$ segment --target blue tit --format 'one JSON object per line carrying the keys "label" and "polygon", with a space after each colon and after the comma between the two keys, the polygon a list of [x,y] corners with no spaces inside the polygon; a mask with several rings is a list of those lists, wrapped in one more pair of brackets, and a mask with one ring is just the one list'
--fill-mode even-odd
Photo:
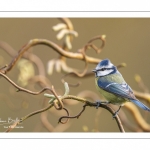
{"label": "blue tit", "polygon": [[139,107],[145,110],[150,111],[150,109],[136,98],[131,88],[130,87],[125,81],[121,74],[117,69],[117,67],[112,64],[109,59],[105,59],[100,62],[93,71],[95,74],[95,81],[97,89],[106,99],[107,100],[106,103],[110,103],[112,104],[119,105],[119,108],[115,113],[113,117],[117,117],[116,116],[122,106],[127,102],[132,102]]}

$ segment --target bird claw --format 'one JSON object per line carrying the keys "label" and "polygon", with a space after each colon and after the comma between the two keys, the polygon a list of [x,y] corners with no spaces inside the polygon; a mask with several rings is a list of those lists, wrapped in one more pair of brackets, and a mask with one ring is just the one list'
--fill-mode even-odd
{"label": "bird claw", "polygon": [[118,114],[118,112],[115,112],[113,115],[113,120]]}
{"label": "bird claw", "polygon": [[117,116],[122,106],[120,106],[118,110],[113,114],[113,119]]}
{"label": "bird claw", "polygon": [[97,100],[96,103],[96,109],[98,109],[101,104],[101,101]]}

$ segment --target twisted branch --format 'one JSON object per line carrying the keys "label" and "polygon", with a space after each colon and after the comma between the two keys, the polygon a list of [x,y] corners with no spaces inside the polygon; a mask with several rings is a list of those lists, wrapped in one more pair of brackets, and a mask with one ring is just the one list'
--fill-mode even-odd
{"label": "twisted branch", "polygon": [[[12,125],[5,131],[8,132],[9,132],[16,126],[28,118],[34,115],[38,114],[47,110],[54,106],[55,103],[59,105],[61,109],[64,109],[67,113],[68,116],[64,116],[60,118],[66,118],[67,120],[64,122],[61,121],[61,119],[58,120],[63,124],[67,122],[69,118],[78,118],[84,111],[86,106],[95,107],[97,106],[97,103],[93,103],[83,98],[77,97],[72,95],[68,95],[69,93],[69,87],[67,83],[64,84],[65,88],[65,94],[62,96],[58,96],[55,92],[53,88],[52,89],[48,88],[53,94],[53,95],[48,94],[44,94],[44,96],[51,98],[50,103],[49,101],[49,106],[46,107],[46,108],[38,110],[29,114],[24,117],[23,117]],[[73,117],[70,117],[69,113],[67,109],[63,107],[63,103],[61,106],[62,101],[66,100],[64,99],[68,99],[75,100],[81,102],[85,104],[83,107],[82,111],[77,115]],[[119,128],[119,129],[121,132],[125,132],[119,117],[120,116],[116,115],[115,119]],[[102,104],[100,104],[99,107],[101,107],[107,110],[113,115],[114,115],[114,110],[109,106]],[[21,88],[22,91],[32,94],[36,94],[41,92],[34,92],[24,89]],[[7,77],[6,79],[14,85],[11,80]],[[20,86],[19,88],[17,84],[17,88],[20,89]],[[56,99],[58,101],[53,101]],[[5,75],[4,75],[5,77],[7,76]],[[46,88],[45,88],[43,89],[48,89]],[[16,85],[15,86],[16,88]]]}
{"label": "twisted branch", "polygon": [[[45,70],[44,65],[41,59],[36,55],[30,52],[26,52],[23,54],[23,58],[27,59],[33,62],[37,67],[39,71],[39,75],[41,75],[45,76]],[[15,57],[17,54],[17,52],[7,43],[3,41],[0,41],[0,48],[1,48],[7,52],[11,57]],[[3,68],[0,69],[1,70],[3,70]]]}
{"label": "twisted branch", "polygon": [[55,91],[53,86],[52,85],[52,89],[48,87],[46,87],[41,90],[37,92],[34,92],[26,89],[19,86],[10,79],[4,74],[0,72],[1,77],[2,76],[15,87],[17,88],[17,92],[21,91],[34,95],[38,95],[42,93],[47,90],[49,90],[56,98],[59,102],[60,106],[59,110],[60,109],[64,108],[63,107],[63,103],[62,102],[57,95]]}
{"label": "twisted branch", "polygon": [[[65,81],[64,87],[65,85],[65,94],[61,97],[60,95],[59,97],[61,101],[64,101],[65,99],[69,99],[78,101],[84,103],[83,108],[79,113],[80,114],[78,114],[74,116],[69,116],[69,114],[68,112],[68,116],[62,116],[59,120],[58,122],[64,123],[61,120],[64,118],[68,119],[71,118],[78,118],[84,111],[86,107],[86,106],[95,107],[97,106],[97,103],[93,103],[83,98],[71,95],[67,95],[69,94],[69,87],[67,83]],[[115,118],[116,121],[119,128],[121,132],[125,132],[119,117],[118,114]],[[101,107],[107,110],[113,115],[114,115],[114,111],[111,107],[104,104],[101,104],[97,107]],[[50,104],[53,103],[54,99],[55,99],[54,95],[46,94],[43,95],[49,98],[51,98],[50,102],[49,102]]]}
{"label": "twisted branch", "polygon": [[[54,50],[61,55],[66,57],[69,58],[75,59],[84,60],[84,56],[80,53],[75,53],[66,51],[61,48],[56,44],[51,41],[44,39],[33,39],[31,40],[23,47],[19,50],[17,55],[15,56],[7,67],[1,70],[2,72],[6,74],[7,72],[11,70],[22,55],[28,50],[30,49],[28,48],[38,45],[45,45],[52,48]],[[102,60],[98,59],[92,57],[86,56],[87,62],[91,63],[95,63],[96,64]]]}

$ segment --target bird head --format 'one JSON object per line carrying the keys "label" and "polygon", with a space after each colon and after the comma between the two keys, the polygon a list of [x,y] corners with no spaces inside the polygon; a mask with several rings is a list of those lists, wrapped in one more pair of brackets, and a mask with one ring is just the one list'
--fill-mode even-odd
{"label": "bird head", "polygon": [[98,64],[94,70],[92,70],[95,74],[96,77],[100,77],[105,76],[111,74],[113,74],[117,72],[117,70],[116,66],[115,66],[111,63],[109,59],[105,59],[103,60],[99,63]]}

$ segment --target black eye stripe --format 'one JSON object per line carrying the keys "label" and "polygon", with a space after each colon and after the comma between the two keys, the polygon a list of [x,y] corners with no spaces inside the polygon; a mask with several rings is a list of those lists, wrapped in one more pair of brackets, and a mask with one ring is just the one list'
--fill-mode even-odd
{"label": "black eye stripe", "polygon": [[99,69],[102,71],[106,70],[106,68],[101,68],[103,69]]}
{"label": "black eye stripe", "polygon": [[101,68],[103,69],[99,69],[96,71],[99,71],[110,70],[114,68]]}

